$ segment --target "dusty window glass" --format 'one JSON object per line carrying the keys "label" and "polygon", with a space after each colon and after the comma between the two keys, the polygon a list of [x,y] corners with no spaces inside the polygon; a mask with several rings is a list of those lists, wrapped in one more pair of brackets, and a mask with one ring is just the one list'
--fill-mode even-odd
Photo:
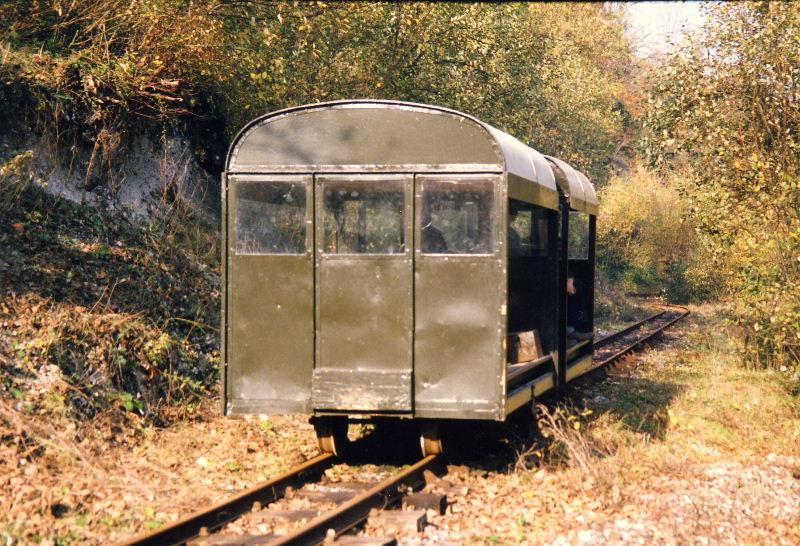
{"label": "dusty window glass", "polygon": [[306,251],[306,185],[302,183],[270,181],[255,181],[253,182],[237,182],[235,189],[235,254],[300,254]]}
{"label": "dusty window glass", "polygon": [[379,180],[377,181],[360,181],[324,182],[323,187],[323,251],[328,254],[390,254],[403,253],[405,249],[405,183],[401,180]]}
{"label": "dusty window glass", "polygon": [[548,236],[549,226],[547,210],[525,202],[514,200],[509,200],[508,237],[508,252],[510,257],[548,257]]}
{"label": "dusty window glass", "polygon": [[493,222],[492,210],[494,201],[493,196],[494,189],[491,181],[429,181],[424,184],[422,199],[422,209],[420,217],[421,249],[423,253],[434,254],[489,254],[494,251]]}
{"label": "dusty window glass", "polygon": [[569,259],[588,259],[589,249],[589,215],[575,211],[571,211],[569,218],[569,230],[568,251]]}

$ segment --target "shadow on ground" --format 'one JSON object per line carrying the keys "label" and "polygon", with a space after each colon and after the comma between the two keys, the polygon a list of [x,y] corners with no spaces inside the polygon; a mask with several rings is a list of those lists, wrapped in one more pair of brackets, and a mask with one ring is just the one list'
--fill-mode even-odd
{"label": "shadow on ground", "polygon": [[[545,409],[537,409],[537,415],[528,407],[513,413],[505,423],[489,421],[445,421],[443,431],[448,464],[467,466],[474,469],[498,472],[510,472],[524,465],[536,465],[546,460],[555,440],[542,429],[550,426],[541,419],[543,410],[558,416],[564,426],[570,427],[573,419],[581,422],[581,430],[591,430],[591,424],[601,416],[610,414],[626,428],[648,440],[662,441],[669,427],[668,409],[675,398],[685,389],[683,385],[637,377],[624,371],[626,367],[624,362],[617,368],[597,370],[571,384],[563,394],[544,397],[538,401]],[[419,445],[419,425],[398,420],[379,424],[352,445],[346,461],[352,464],[384,464],[395,465],[414,464],[421,455]],[[539,456],[530,457],[533,452]]]}

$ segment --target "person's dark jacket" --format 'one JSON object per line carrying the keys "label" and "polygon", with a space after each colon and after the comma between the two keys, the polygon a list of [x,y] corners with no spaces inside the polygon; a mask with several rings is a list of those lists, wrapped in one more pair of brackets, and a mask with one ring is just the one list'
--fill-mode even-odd
{"label": "person's dark jacket", "polygon": [[572,327],[579,332],[587,332],[591,330],[588,308],[586,301],[584,288],[575,281],[576,293],[568,296],[567,313],[567,325]]}

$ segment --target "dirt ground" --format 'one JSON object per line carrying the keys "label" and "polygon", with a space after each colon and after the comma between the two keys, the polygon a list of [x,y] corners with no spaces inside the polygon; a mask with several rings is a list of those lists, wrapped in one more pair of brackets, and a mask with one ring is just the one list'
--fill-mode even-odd
{"label": "dirt ground", "polygon": [[758,544],[800,544],[800,406],[792,380],[773,372],[745,371],[733,355],[735,341],[719,316],[720,308],[694,308],[691,317],[678,325],[654,348],[627,360],[603,377],[587,377],[576,385],[565,407],[541,408],[542,433],[549,437],[527,447],[507,471],[486,470],[473,463],[452,468],[447,478],[468,491],[443,517],[434,520],[419,544],[655,544],[659,545]]}
{"label": "dirt ground", "polygon": [[[719,308],[694,308],[691,318],[676,326],[657,346],[626,361],[604,377],[590,376],[572,387],[568,401],[548,401],[540,408],[538,428],[530,420],[516,419],[508,426],[480,427],[470,443],[451,458],[447,479],[454,483],[447,514],[432,517],[424,533],[402,539],[402,544],[800,544],[800,406],[789,377],[779,373],[744,370],[734,356],[735,342],[722,321]],[[213,405],[203,406],[194,417],[163,428],[146,427],[130,433],[122,423],[95,422],[95,434],[68,422],[27,413],[22,401],[0,397],[0,544],[109,544],[176,519],[188,512],[276,474],[317,452],[311,427],[304,416],[242,419],[219,418]]]}

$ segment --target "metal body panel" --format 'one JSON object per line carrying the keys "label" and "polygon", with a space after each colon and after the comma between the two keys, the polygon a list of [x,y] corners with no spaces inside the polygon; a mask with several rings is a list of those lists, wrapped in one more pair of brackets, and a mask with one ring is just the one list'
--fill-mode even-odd
{"label": "metal body panel", "polygon": [[489,164],[467,163],[462,164],[413,164],[379,165],[353,165],[349,164],[312,166],[308,165],[262,165],[242,166],[229,174],[257,174],[270,173],[283,175],[288,174],[304,174],[311,171],[319,175],[327,174],[331,175],[348,174],[377,174],[381,173],[392,174],[437,173],[457,173],[472,174],[489,172],[499,174],[503,173],[503,166],[495,163]]}
{"label": "metal body panel", "polygon": [[227,374],[228,394],[229,399],[252,399],[299,401],[307,403],[310,393],[310,377],[313,365],[313,272],[311,259],[301,256],[282,257],[246,256],[232,260],[231,270],[237,281],[236,286],[229,288],[231,345],[228,350],[230,366]]}
{"label": "metal body panel", "polygon": [[310,399],[304,400],[291,398],[257,399],[227,398],[225,415],[246,415],[250,414],[269,415],[283,415],[297,413],[309,413],[311,409]]}
{"label": "metal body panel", "polygon": [[500,145],[505,159],[505,169],[509,177],[509,184],[513,179],[530,181],[532,180],[537,182],[539,193],[546,197],[541,201],[531,201],[547,208],[557,209],[557,193],[555,176],[549,164],[543,155],[510,135],[491,126],[487,126],[489,131]]}
{"label": "metal body panel", "polygon": [[443,412],[460,410],[462,418],[502,418],[504,386],[505,352],[503,346],[505,335],[505,316],[501,314],[504,303],[502,287],[502,265],[499,260],[491,258],[442,258],[425,256],[416,263],[414,351],[415,415],[421,417],[441,417]]}
{"label": "metal body panel", "polygon": [[533,383],[529,383],[517,388],[508,395],[505,407],[505,413],[507,415],[532,401],[534,396],[533,391]]}
{"label": "metal body panel", "polygon": [[479,163],[501,166],[503,159],[497,148],[492,146],[482,125],[467,117],[410,106],[389,108],[382,105],[339,104],[326,107],[289,112],[271,119],[248,134],[234,153],[232,168],[239,169],[254,165],[309,165],[318,170],[323,166],[346,165],[399,165]]}
{"label": "metal body panel", "polygon": [[349,258],[321,260],[318,270],[317,293],[317,320],[318,350],[317,367],[364,369],[411,369],[411,268],[410,259]]}
{"label": "metal body panel", "polygon": [[510,135],[462,112],[429,105],[406,102],[378,100],[349,100],[315,104],[278,111],[256,119],[242,129],[233,142],[227,160],[227,172],[332,172],[349,171],[372,172],[508,172],[527,184],[540,187],[534,192],[521,192],[542,197],[534,204],[555,209],[556,183],[550,166],[541,154]]}
{"label": "metal body panel", "polygon": [[534,381],[534,397],[539,396],[555,388],[555,375],[552,371],[540,377]]}
{"label": "metal body panel", "polygon": [[[233,413],[245,408],[258,408],[259,412],[268,413],[290,409],[307,411],[309,407],[314,338],[313,315],[313,263],[310,244],[310,236],[306,233],[306,248],[304,254],[236,255],[234,242],[236,217],[235,206],[237,184],[243,182],[280,181],[305,183],[309,191],[312,177],[249,176],[245,177],[230,177],[228,181],[230,196],[227,227],[228,241],[227,253],[226,300],[228,317],[226,330],[228,341],[226,348],[226,413]],[[307,208],[310,208],[311,192],[307,191]]]}
{"label": "metal body panel", "polygon": [[337,368],[316,368],[313,377],[312,403],[315,411],[336,410],[352,412],[410,412],[412,403],[411,380],[412,373],[410,368],[397,370]]}
{"label": "metal body panel", "polygon": [[501,176],[477,175],[470,177],[416,176],[416,210],[422,210],[422,194],[426,183],[447,180],[494,180],[494,253],[485,255],[425,254],[420,247],[420,224],[416,225],[414,293],[415,309],[414,340],[414,370],[415,416],[431,418],[500,419],[504,418],[505,392],[506,281],[505,276],[505,215],[496,211],[505,209],[505,194]]}
{"label": "metal body panel", "polygon": [[227,285],[229,277],[228,269],[230,258],[227,224],[229,220],[228,201],[228,178],[224,171],[221,175],[221,236],[221,248],[225,255],[221,257],[221,278],[220,301],[220,386],[220,414],[225,415],[227,411],[227,372],[229,365],[227,353],[228,339],[227,323],[228,317]]}
{"label": "metal body panel", "polygon": [[592,354],[588,354],[579,358],[568,365],[566,373],[566,380],[571,381],[576,378],[579,377],[587,372],[591,369],[593,359]]}
{"label": "metal body panel", "polygon": [[531,184],[523,178],[509,172],[508,177],[508,194],[509,198],[535,204],[553,210],[558,210],[558,195],[555,190],[551,191],[547,188],[543,186]]}
{"label": "metal body panel", "polygon": [[[316,267],[316,359],[312,390],[313,408],[330,410],[412,411],[412,368],[413,302],[412,292],[413,264],[409,240],[412,233],[413,178],[406,176],[377,176],[352,175],[315,177]],[[403,184],[404,210],[405,251],[397,254],[325,254],[323,244],[323,186],[327,183],[357,183],[384,182],[390,180]]]}
{"label": "metal body panel", "polygon": [[579,171],[577,171],[580,178],[583,184],[585,208],[582,211],[594,216],[598,215],[599,209],[599,201],[598,201],[594,185],[590,181],[586,175]]}

